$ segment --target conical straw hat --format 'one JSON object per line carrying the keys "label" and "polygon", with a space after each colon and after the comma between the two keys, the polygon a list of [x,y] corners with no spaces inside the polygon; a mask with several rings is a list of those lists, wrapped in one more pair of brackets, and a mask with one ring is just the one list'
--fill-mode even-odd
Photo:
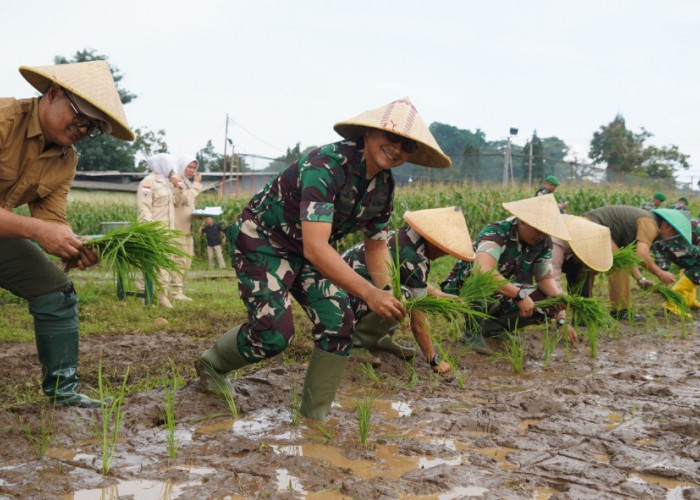
{"label": "conical straw hat", "polygon": [[105,60],[87,62],[31,67],[22,65],[19,70],[23,77],[39,92],[44,93],[51,83],[55,83],[69,91],[104,113],[112,128],[109,134],[118,138],[130,141],[135,139],[134,133],[130,130],[119,95],[108,64]]}
{"label": "conical straw hat", "polygon": [[475,257],[472,243],[464,216],[461,207],[454,206],[442,208],[427,209],[415,211],[406,211],[403,216],[404,220],[418,233],[425,239],[448,254],[465,261],[472,261]]}
{"label": "conical straw hat", "polygon": [[519,219],[531,226],[548,235],[556,237],[566,241],[570,241],[571,237],[567,229],[553,194],[548,194],[511,202],[506,202],[502,204],[504,208]]}
{"label": "conical straw hat", "polygon": [[378,108],[367,111],[355,117],[335,124],[334,129],[338,134],[347,139],[353,139],[363,134],[365,128],[369,127],[384,130],[413,140],[418,143],[418,150],[407,157],[409,162],[427,167],[446,168],[451,166],[451,159],[443,153],[437,142],[419,115],[416,109],[407,96]]}
{"label": "conical straw hat", "polygon": [[569,244],[575,255],[588,267],[599,272],[606,272],[612,267],[613,261],[613,256],[611,242],[611,234],[609,228],[596,223],[582,217],[570,215],[571,216],[564,216],[567,228],[571,236]]}

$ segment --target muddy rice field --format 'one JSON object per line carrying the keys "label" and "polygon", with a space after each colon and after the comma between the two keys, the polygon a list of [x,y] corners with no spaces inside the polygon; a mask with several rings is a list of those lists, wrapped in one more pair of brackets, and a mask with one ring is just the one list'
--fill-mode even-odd
{"label": "muddy rice field", "polygon": [[[700,338],[695,321],[682,328],[677,319],[659,316],[651,323],[632,325],[624,323],[601,338],[595,360],[585,341],[570,350],[560,343],[547,367],[543,362],[542,330],[527,329],[524,370],[516,375],[508,361],[476,355],[452,340],[443,343],[460,365],[459,376],[438,377],[421,357],[411,364],[384,353],[376,367],[352,362],[326,422],[295,419],[294,401],[303,384],[306,357],[280,356],[235,376],[237,418],[223,401],[198,391],[191,361],[216,338],[198,339],[165,329],[149,335],[130,333],[91,336],[80,340],[81,368],[101,362],[119,374],[129,368],[132,382],[159,366],[177,365],[183,384],[176,392],[173,421],[167,425],[164,385],[149,387],[127,396],[120,411],[123,421],[105,474],[103,420],[100,410],[56,407],[47,404],[5,405],[0,413],[0,499],[240,499],[245,498],[320,499],[446,499],[469,498],[540,499],[700,499]],[[0,354],[1,383],[39,385],[39,368],[33,343],[5,343]],[[362,443],[356,404],[373,398],[366,437]],[[94,395],[96,381],[83,379],[82,389]],[[488,340],[498,350],[500,341]]]}

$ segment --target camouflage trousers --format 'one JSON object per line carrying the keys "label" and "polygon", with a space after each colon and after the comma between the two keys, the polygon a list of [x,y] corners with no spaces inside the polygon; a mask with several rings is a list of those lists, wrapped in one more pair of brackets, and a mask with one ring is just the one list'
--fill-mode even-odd
{"label": "camouflage trousers", "polygon": [[299,303],[313,324],[312,337],[315,345],[326,352],[342,355],[349,355],[354,318],[347,292],[339,288],[322,276],[318,270],[300,255],[290,252],[286,248],[270,239],[265,229],[250,220],[238,220],[232,231],[235,244],[231,245],[231,259],[238,277],[239,294],[247,310],[247,322],[242,325],[238,338],[239,353],[248,361],[253,362],[272,357],[281,352],[291,343],[295,334],[291,303],[292,296]]}

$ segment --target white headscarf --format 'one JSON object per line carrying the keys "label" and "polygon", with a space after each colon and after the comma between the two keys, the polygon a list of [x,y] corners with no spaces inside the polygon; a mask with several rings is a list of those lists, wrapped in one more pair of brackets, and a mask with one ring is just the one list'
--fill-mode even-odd
{"label": "white headscarf", "polygon": [[159,153],[148,158],[147,158],[146,162],[151,171],[155,173],[165,181],[167,182],[169,175],[177,169],[176,157],[174,155],[167,153]]}
{"label": "white headscarf", "polygon": [[177,168],[181,179],[183,179],[186,184],[189,185],[191,184],[190,180],[185,176],[185,171],[188,165],[193,162],[198,163],[197,158],[193,155],[184,155],[177,158]]}

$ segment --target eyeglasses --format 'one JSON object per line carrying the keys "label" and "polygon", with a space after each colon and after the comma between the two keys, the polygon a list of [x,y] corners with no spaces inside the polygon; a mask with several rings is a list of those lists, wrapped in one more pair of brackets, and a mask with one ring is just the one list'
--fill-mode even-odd
{"label": "eyeglasses", "polygon": [[74,113],[73,124],[82,131],[87,133],[89,137],[93,138],[103,134],[103,131],[99,123],[96,123],[87,116],[80,112],[77,107],[73,102],[68,92],[64,88],[63,90],[64,94],[70,106]]}
{"label": "eyeglasses", "polygon": [[418,143],[415,141],[390,132],[384,131],[387,138],[391,143],[395,144],[400,143],[402,150],[408,154],[415,153],[418,149]]}

